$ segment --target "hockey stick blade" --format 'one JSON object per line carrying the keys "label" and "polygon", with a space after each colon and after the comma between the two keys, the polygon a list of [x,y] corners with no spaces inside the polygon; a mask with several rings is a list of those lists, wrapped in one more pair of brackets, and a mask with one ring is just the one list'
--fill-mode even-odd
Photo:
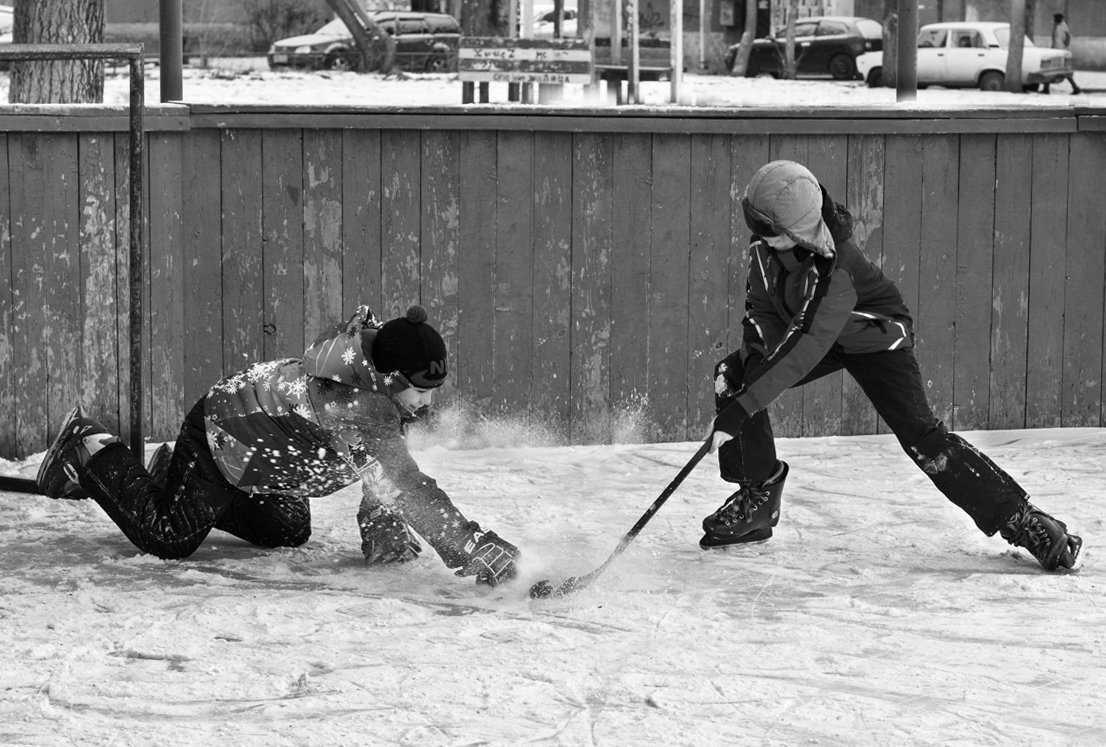
{"label": "hockey stick blade", "polygon": [[620,541],[613,552],[602,565],[585,575],[571,577],[555,587],[547,580],[541,580],[531,586],[529,596],[535,599],[542,599],[554,597],[562,597],[586,587],[606,569],[626,548],[709,451],[712,441],[713,433],[704,442],[671,482]]}

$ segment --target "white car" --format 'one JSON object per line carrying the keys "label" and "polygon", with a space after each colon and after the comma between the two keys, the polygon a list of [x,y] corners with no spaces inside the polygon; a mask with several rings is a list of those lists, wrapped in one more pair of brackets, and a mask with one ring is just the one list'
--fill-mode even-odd
{"label": "white car", "polygon": [[[918,88],[933,85],[951,87],[976,87],[988,91],[1005,91],[1005,75],[1010,33],[1009,24],[998,22],[951,22],[925,25],[919,30],[916,67]],[[1031,91],[1040,84],[1056,82],[1072,74],[1072,59],[1070,51],[1039,47],[1026,37],[1024,44],[1022,72],[1022,87]],[[872,87],[882,86],[882,52],[869,52],[856,57],[857,73]]]}
{"label": "white car", "polygon": [[13,16],[14,10],[13,6],[4,5],[0,5],[0,43],[4,43],[8,44],[12,43]]}
{"label": "white car", "polygon": [[[533,11],[533,38],[544,39],[550,39],[554,38],[556,12],[549,4],[543,1],[541,4],[535,3]],[[561,38],[572,38],[577,36],[578,30],[578,14],[575,0],[565,0],[562,11]]]}

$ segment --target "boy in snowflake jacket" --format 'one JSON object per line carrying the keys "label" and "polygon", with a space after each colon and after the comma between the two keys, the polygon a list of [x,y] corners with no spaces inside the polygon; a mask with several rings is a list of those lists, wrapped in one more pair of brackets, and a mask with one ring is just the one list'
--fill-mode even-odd
{"label": "boy in snowflake jacket", "polygon": [[742,347],[717,365],[715,385],[717,415],[712,426],[712,450],[718,450],[722,478],[741,487],[702,523],[705,533],[700,543],[704,549],[767,540],[778,522],[788,465],[777,459],[767,408],[782,392],[843,369],[855,379],[906,452],[950,501],[966,512],[986,535],[1000,534],[1012,544],[1027,548],[1047,571],[1077,568],[1083,541],[1055,519],[1028,502],[1027,494],[1011,476],[937,419],[928,405],[925,388],[913,350],[913,321],[898,289],[880,270],[869,262],[852,239],[851,215],[832,200],[813,175],[799,163],[780,160],[764,165],[750,180],[742,202],[745,220],[752,233]]}
{"label": "boy in snowflake jacket", "polygon": [[362,496],[358,519],[367,564],[410,561],[422,550],[412,531],[423,537],[458,576],[475,576],[478,583],[495,585],[515,577],[518,548],[465,518],[432,479],[421,472],[407,450],[404,425],[427,411],[434,391],[447,377],[445,345],[420,306],[412,306],[405,316],[381,325],[365,306],[347,322],[321,335],[300,358],[260,363],[217,382],[185,419],[171,455],[165,445],[155,453],[148,471],[116,437],[74,408],[44,458],[38,474],[40,490],[51,497],[94,498],[137,548],[169,560],[188,557],[215,527],[263,547],[296,547],[306,542],[311,532],[309,497],[327,495],[361,480]]}

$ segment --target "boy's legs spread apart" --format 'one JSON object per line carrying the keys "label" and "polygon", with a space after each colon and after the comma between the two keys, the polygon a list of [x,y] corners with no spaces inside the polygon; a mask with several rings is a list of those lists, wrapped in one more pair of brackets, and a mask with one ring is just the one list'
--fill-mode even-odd
{"label": "boy's legs spread apart", "polygon": [[928,403],[919,367],[911,349],[845,356],[845,365],[896,437],[904,450],[948,499],[967,513],[985,535],[993,535],[1005,519],[1026,501],[1027,495],[1014,479],[973,446],[947,428],[934,414]]}
{"label": "boy's legs spread apart", "polygon": [[881,416],[895,434],[904,450],[948,499],[967,513],[981,531],[990,536],[998,532],[1011,544],[1028,549],[1046,570],[1078,567],[1082,538],[1068,533],[1066,525],[1031,504],[1025,491],[1014,479],[985,455],[958,435],[949,432],[928,405],[919,368],[912,350],[846,356],[846,367],[873,403]]}

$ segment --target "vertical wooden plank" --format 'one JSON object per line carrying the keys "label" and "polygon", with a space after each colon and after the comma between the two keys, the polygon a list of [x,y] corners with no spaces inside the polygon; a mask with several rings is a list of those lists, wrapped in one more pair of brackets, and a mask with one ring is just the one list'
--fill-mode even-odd
{"label": "vertical wooden plank", "polygon": [[[0,132],[0,412],[14,413],[17,408],[13,384],[19,369],[14,358],[15,298],[12,281],[14,265],[11,240],[12,182],[13,172],[9,169],[8,150],[8,135]],[[18,459],[24,456],[16,438],[15,417],[0,418],[0,458]]]}
{"label": "vertical wooden plank", "polygon": [[44,449],[60,423],[60,412],[52,423],[47,405],[48,357],[43,341],[46,333],[46,322],[43,312],[47,303],[44,271],[46,255],[42,239],[44,233],[43,196],[48,189],[41,135],[22,133],[8,135],[10,169],[19,181],[19,187],[10,192],[10,240],[12,263],[12,359],[19,362],[12,388],[15,407],[10,411],[17,445],[25,455]]}
{"label": "vertical wooden plank", "polygon": [[263,270],[265,305],[264,331],[266,335],[264,349],[266,359],[300,356],[305,348],[303,329],[304,308],[303,287],[303,196],[302,135],[300,130],[282,129],[263,130],[262,150]]}
{"label": "vertical wooden plank", "polygon": [[[793,388],[782,393],[768,409],[776,435],[783,437],[798,437],[802,435],[803,419],[803,390]],[[770,159],[774,161],[783,159],[805,164],[808,160],[809,148],[808,150],[809,138],[802,136],[785,135],[772,137],[770,147]]]}
{"label": "vertical wooden plank", "polygon": [[[181,406],[184,411],[177,414],[177,421],[224,375],[245,367],[240,360],[224,360],[228,335],[239,339],[242,333],[224,322],[223,306],[244,303],[252,296],[259,299],[262,283],[259,260],[254,262],[255,272],[242,278],[237,269],[243,249],[238,245],[240,233],[249,231],[248,218],[242,214],[238,202],[231,193],[230,216],[222,215],[223,179],[240,180],[248,178],[243,172],[247,164],[235,155],[226,163],[221,162],[223,138],[233,142],[238,138],[224,137],[216,128],[186,132],[183,146],[186,166],[183,181],[186,198],[183,207],[183,250],[185,259],[179,269],[184,296],[182,318],[187,332],[181,341],[184,355],[184,380]],[[160,192],[168,186],[161,183],[161,176],[150,181],[153,191]],[[228,258],[224,241],[234,248],[235,255]],[[259,309],[252,321],[258,328]],[[254,247],[255,256],[259,259],[260,247]]]}
{"label": "vertical wooden plank", "polygon": [[[886,157],[884,135],[849,136],[848,153],[848,171],[845,202],[854,219],[854,240],[866,257],[877,266],[882,266],[883,252],[884,172]],[[851,376],[845,374],[842,384],[842,418],[840,428],[840,435],[870,434],[877,432],[878,417],[873,406],[863,391]]]}
{"label": "vertical wooden plank", "polygon": [[22,376],[17,377],[14,388],[16,440],[28,454],[43,449],[55,432],[61,416],[78,402],[81,345],[73,345],[73,335],[82,328],[80,301],[80,255],[76,240],[79,211],[76,136],[69,134],[22,134],[9,136],[11,167],[23,182],[12,192],[11,201],[14,313],[13,358],[21,363]]}
{"label": "vertical wooden plank", "polygon": [[304,336],[305,342],[313,340],[319,333],[348,316],[342,306],[342,138],[339,130],[308,129],[303,132],[303,179],[304,189],[303,208]]}
{"label": "vertical wooden plank", "polygon": [[343,203],[342,224],[344,253],[342,266],[343,284],[343,307],[348,315],[359,305],[366,304],[377,314],[382,314],[381,271],[381,191],[380,132],[376,130],[342,130],[343,148],[342,185]]}
{"label": "vertical wooden plank", "polygon": [[421,136],[419,132],[387,130],[381,133],[382,197],[382,285],[383,294],[382,319],[388,319],[403,315],[410,305],[420,302],[420,240]]}
{"label": "vertical wooden plank", "polygon": [[82,348],[80,380],[82,389],[79,398],[86,413],[117,433],[120,417],[118,394],[119,385],[118,348],[128,342],[119,336],[116,281],[117,263],[116,210],[114,140],[111,135],[87,134],[78,137],[81,208],[78,242],[82,253],[83,321],[81,334]]}
{"label": "vertical wooden plank", "polygon": [[1030,204],[1032,210],[1029,279],[1029,304],[1027,326],[1026,428],[1057,427],[1061,425],[1061,395],[1063,360],[1065,277],[1065,258],[1067,242],[1068,168],[1069,135],[1036,135],[1033,141],[1031,196]]}
{"label": "vertical wooden plank", "polygon": [[[265,357],[263,324],[265,309],[263,274],[262,134],[261,130],[241,129],[226,129],[221,132],[221,204],[222,250],[221,263],[222,374],[227,375],[247,368]],[[186,386],[186,405],[205,393],[196,386],[210,386],[197,381]]]}
{"label": "vertical wooden plank", "polygon": [[1062,426],[1101,426],[1102,407],[1103,321],[1104,286],[1104,247],[1106,243],[1106,213],[1101,205],[1106,190],[1106,144],[1099,133],[1072,134],[1071,146],[1066,267],[1067,286],[1065,300],[1063,357]]}
{"label": "vertical wooden plank", "polygon": [[496,243],[493,371],[496,383],[495,408],[503,412],[522,415],[528,412],[530,402],[533,308],[532,254],[533,164],[533,135],[527,132],[501,132],[497,146],[498,161]]}
{"label": "vertical wooden plank", "polygon": [[[803,403],[803,419],[802,432],[804,436],[818,436],[837,435],[841,432],[842,414],[843,382],[847,375],[842,371],[823,377],[802,387]],[[848,142],[845,136],[816,136],[809,139],[806,165],[835,202],[844,204],[847,195]]]}
{"label": "vertical wooden plank", "polygon": [[634,437],[652,441],[656,436],[656,429],[649,406],[651,399],[660,395],[650,391],[648,383],[650,306],[649,302],[651,278],[650,251],[652,156],[652,138],[649,134],[627,133],[611,140],[611,174],[614,199],[611,204],[610,269],[612,280],[610,291],[610,405],[613,409],[614,427],[624,418],[633,423]]}
{"label": "vertical wooden plank", "polygon": [[459,282],[460,242],[460,160],[459,137],[456,132],[434,131],[423,134],[422,172],[423,220],[421,232],[422,298],[432,324],[440,332],[447,347],[451,375],[444,390],[436,400],[440,406],[450,404],[456,396],[455,356],[460,314]]}
{"label": "vertical wooden plank", "polygon": [[995,135],[973,135],[961,136],[960,196],[956,272],[956,301],[954,393],[955,400],[953,426],[959,430],[987,428],[990,381],[990,333],[995,225],[995,184],[996,164]]}
{"label": "vertical wooden plank", "polygon": [[571,415],[570,382],[571,349],[569,344],[571,327],[572,189],[572,135],[567,133],[534,133],[534,172],[535,178],[533,214],[534,306],[533,328],[534,352],[532,396],[534,419],[560,437],[567,437]]}
{"label": "vertical wooden plank", "polygon": [[[921,158],[903,161],[903,167],[917,172],[920,160],[923,193],[920,212],[917,206],[902,204],[897,210],[917,212],[920,218],[920,258],[914,261],[919,273],[914,284],[915,298],[907,304],[916,310],[917,356],[930,404],[938,418],[953,427],[955,356],[954,340],[957,320],[956,271],[958,251],[958,187],[959,139],[955,136],[936,136],[925,139]],[[889,151],[887,168],[891,169],[892,155]],[[903,248],[904,256],[911,257],[911,250]],[[885,239],[885,257],[891,242]],[[888,184],[887,199],[891,200],[892,190]]]}
{"label": "vertical wooden plank", "polygon": [[[200,282],[186,293],[182,227],[183,200],[182,185],[183,151],[181,135],[173,133],[151,133],[149,140],[147,183],[148,199],[150,305],[146,308],[150,322],[148,344],[145,350],[149,360],[150,386],[144,391],[147,405],[147,440],[166,441],[176,437],[184,413],[185,361],[187,357],[190,378],[197,369],[198,356],[210,348],[218,359],[221,348],[221,323],[209,323],[207,310],[218,307],[218,297],[210,291],[219,287],[219,231],[218,208],[203,217],[212,222],[211,236],[214,258],[213,269],[194,262],[191,268],[214,278],[214,282]],[[218,150],[209,169],[192,161],[189,175],[204,180],[202,185],[192,184],[190,196],[213,195],[218,198]],[[211,383],[221,370],[221,360],[207,372],[205,385],[196,385],[198,390]],[[219,138],[214,134],[213,139],[217,148]]]}
{"label": "vertical wooden plank", "polygon": [[649,309],[649,375],[650,409],[657,421],[660,439],[667,441],[686,440],[688,432],[687,406],[689,394],[688,370],[689,350],[688,338],[690,235],[690,179],[691,143],[689,136],[664,134],[653,136],[653,171],[652,224],[650,248],[651,285]]}
{"label": "vertical wooden plank", "polygon": [[990,389],[987,428],[1025,428],[1026,378],[1031,218],[1033,206],[1031,198],[1033,179],[1033,145],[1031,136],[1010,134],[999,137],[996,146],[995,203],[990,364]]}
{"label": "vertical wooden plank", "polygon": [[497,188],[496,133],[486,131],[466,131],[461,133],[460,196],[460,212],[461,250],[458,294],[460,306],[456,360],[458,393],[480,412],[488,408],[494,392],[491,364],[493,357],[493,303],[494,295],[496,200]]}
{"label": "vertical wooden plank", "polygon": [[610,373],[611,310],[611,289],[613,152],[611,136],[587,133],[575,135],[573,150],[573,217],[572,288],[573,322],[571,343],[572,357],[572,417],[570,436],[574,443],[602,442],[609,439],[611,431]]}
{"label": "vertical wooden plank", "polygon": [[732,243],[734,229],[731,220],[743,221],[740,213],[734,213],[731,192],[731,142],[729,136],[711,135],[692,139],[691,169],[689,297],[688,318],[688,439],[704,438],[715,414],[713,376],[715,366],[727,353],[730,312],[728,294],[732,274],[741,270],[741,247]]}

